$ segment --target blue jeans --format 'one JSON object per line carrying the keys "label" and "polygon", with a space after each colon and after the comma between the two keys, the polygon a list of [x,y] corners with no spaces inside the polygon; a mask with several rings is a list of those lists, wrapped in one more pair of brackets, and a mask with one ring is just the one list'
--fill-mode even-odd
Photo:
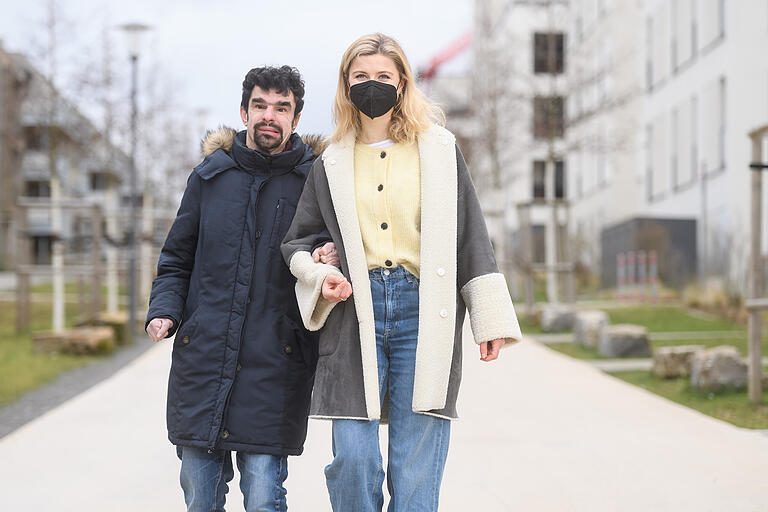
{"label": "blue jeans", "polygon": [[[210,453],[204,448],[185,447],[177,446],[177,453],[182,462],[180,477],[188,512],[223,512],[229,483],[234,475],[231,451],[215,450]],[[287,458],[264,454],[236,452],[237,467],[240,473],[240,485],[244,498],[244,507],[247,512],[287,512],[286,493],[283,483],[287,477]]]}
{"label": "blue jeans", "polygon": [[[401,267],[392,270],[379,268],[370,271],[376,334],[380,401],[388,387],[390,404],[387,483],[390,497],[388,512],[437,511],[440,486],[450,439],[450,420],[412,412],[412,401],[418,328],[419,294],[418,279]],[[379,445],[379,421],[333,419],[332,444],[334,459],[325,469],[326,481],[333,510],[337,512],[378,512],[382,510],[384,473]]]}

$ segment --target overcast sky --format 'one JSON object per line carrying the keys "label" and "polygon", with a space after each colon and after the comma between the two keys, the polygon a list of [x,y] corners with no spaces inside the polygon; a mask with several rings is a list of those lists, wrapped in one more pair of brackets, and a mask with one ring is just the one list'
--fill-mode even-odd
{"label": "overcast sky", "polygon": [[[225,124],[240,127],[238,112],[242,78],[250,68],[266,64],[290,64],[300,69],[306,82],[305,108],[297,131],[328,134],[331,129],[331,103],[335,90],[336,75],[341,55],[348,45],[361,34],[379,31],[395,37],[403,46],[414,68],[425,65],[432,56],[472,28],[473,0],[441,1],[437,0],[343,1],[322,0],[262,1],[142,0],[122,1],[96,0],[59,0],[59,5],[73,28],[69,35],[98,52],[100,28],[108,17],[112,26],[134,21],[151,25],[153,29],[145,47],[174,81],[182,85],[183,105],[193,111],[205,109],[205,125]],[[0,0],[0,37],[8,50],[25,52],[44,18],[46,0]],[[471,55],[466,52],[443,69],[448,74],[468,69]]]}

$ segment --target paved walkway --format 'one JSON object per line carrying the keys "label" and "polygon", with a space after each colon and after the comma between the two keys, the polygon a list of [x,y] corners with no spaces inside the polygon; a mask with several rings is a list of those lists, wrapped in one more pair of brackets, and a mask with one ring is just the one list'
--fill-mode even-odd
{"label": "paved walkway", "polygon": [[[467,342],[464,383],[459,406],[463,419],[453,424],[452,444],[444,479],[440,511],[557,511],[767,511],[768,503],[768,437],[714,420],[613,378],[588,365],[527,340],[503,351],[501,360],[490,364],[479,363],[475,349]],[[43,511],[183,511],[182,496],[177,484],[178,460],[165,437],[164,405],[170,347],[166,342],[148,351],[117,374],[0,440],[0,510]],[[305,456],[291,459],[288,486],[291,511],[317,512],[329,511],[322,470],[330,458],[328,422],[312,421]],[[230,491],[230,510],[241,510],[239,491]]]}

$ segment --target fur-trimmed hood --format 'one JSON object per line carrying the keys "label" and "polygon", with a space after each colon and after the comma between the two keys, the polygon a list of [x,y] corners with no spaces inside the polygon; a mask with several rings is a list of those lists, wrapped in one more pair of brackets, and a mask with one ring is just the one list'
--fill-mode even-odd
{"label": "fur-trimmed hood", "polygon": [[[220,125],[217,129],[207,130],[205,135],[201,141],[201,151],[203,159],[219,149],[229,152],[234,142],[234,138],[237,132],[234,128]],[[308,134],[301,136],[302,141],[312,149],[315,156],[320,156],[328,145],[327,141],[322,135],[316,134]]]}

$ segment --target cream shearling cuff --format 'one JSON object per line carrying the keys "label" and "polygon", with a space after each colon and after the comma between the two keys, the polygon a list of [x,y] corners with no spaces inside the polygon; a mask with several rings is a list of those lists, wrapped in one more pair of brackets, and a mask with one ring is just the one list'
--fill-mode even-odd
{"label": "cream shearling cuff", "polygon": [[461,290],[461,294],[469,312],[471,328],[477,344],[503,338],[508,343],[520,341],[522,337],[521,332],[504,276],[500,273],[492,273],[476,277],[467,282]]}
{"label": "cream shearling cuff", "polygon": [[316,263],[308,251],[298,251],[291,258],[289,266],[291,272],[297,279],[295,291],[300,312],[304,326],[311,331],[316,331],[323,327],[325,322],[336,303],[329,302],[322,295],[322,285],[327,275],[334,274],[344,277],[340,270],[334,266],[322,263]]}

